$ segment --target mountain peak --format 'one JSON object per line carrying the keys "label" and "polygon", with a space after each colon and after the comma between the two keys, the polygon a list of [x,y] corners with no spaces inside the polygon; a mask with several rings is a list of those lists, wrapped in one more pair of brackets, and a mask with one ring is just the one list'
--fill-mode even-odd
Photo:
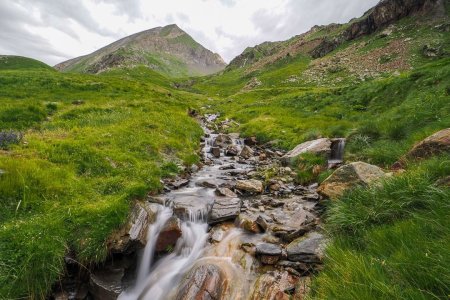
{"label": "mountain peak", "polygon": [[226,65],[220,55],[212,52],[204,47],[196,41],[176,24],[171,24],[163,27],[158,27],[137,33],[124,38],[94,52],[88,55],[76,58],[56,65],[55,68],[62,71],[69,71],[85,73],[99,73],[116,68],[127,68],[139,66],[145,66],[172,77],[176,77],[211,74],[223,70]]}

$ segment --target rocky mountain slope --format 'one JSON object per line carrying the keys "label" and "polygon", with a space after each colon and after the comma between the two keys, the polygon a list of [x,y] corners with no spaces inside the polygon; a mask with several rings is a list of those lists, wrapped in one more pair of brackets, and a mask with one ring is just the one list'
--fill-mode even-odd
{"label": "rocky mountain slope", "polygon": [[198,43],[190,36],[176,25],[174,24],[163,27],[159,27],[138,33],[124,38],[96,51],[91,54],[72,59],[61,63],[55,66],[57,70],[68,72],[68,71],[97,74],[115,68],[132,67],[143,65],[166,75],[173,77],[178,77],[190,75],[204,75],[211,74],[224,69],[226,65],[220,55],[212,52]]}
{"label": "rocky mountain slope", "polygon": [[[298,85],[304,83],[311,84],[330,83],[335,84],[347,79],[351,81],[377,77],[385,73],[408,70],[421,63],[420,58],[443,56],[450,51],[447,33],[450,29],[448,16],[449,2],[441,0],[384,0],[365,13],[362,17],[352,20],[346,24],[332,24],[325,26],[315,26],[310,31],[281,42],[266,42],[257,46],[248,48],[240,55],[231,61],[226,71],[240,70],[244,77],[254,77],[279,68],[287,65],[284,79],[276,84]],[[261,81],[263,87],[265,82]]]}

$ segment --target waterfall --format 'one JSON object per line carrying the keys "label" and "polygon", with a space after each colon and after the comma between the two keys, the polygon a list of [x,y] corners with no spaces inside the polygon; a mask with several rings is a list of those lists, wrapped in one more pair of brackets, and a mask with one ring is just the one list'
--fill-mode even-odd
{"label": "waterfall", "polygon": [[328,164],[329,168],[331,168],[342,163],[344,161],[344,157],[345,139],[341,138],[336,140],[332,142],[330,156],[328,160]]}

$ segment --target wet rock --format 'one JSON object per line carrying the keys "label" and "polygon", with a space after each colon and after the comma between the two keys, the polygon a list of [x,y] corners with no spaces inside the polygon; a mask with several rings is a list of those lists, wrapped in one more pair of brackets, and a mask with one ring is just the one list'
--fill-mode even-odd
{"label": "wet rock", "polygon": [[193,268],[188,274],[179,287],[175,299],[178,300],[217,300],[224,299],[229,285],[225,275],[219,267],[215,265],[210,264],[208,265],[201,265]]}
{"label": "wet rock", "polygon": [[239,155],[241,157],[245,159],[248,159],[254,155],[254,151],[249,147],[248,146],[244,146],[241,151]]}
{"label": "wet rock", "polygon": [[251,300],[264,300],[268,299],[273,300],[283,299],[290,300],[289,294],[285,292],[291,290],[295,289],[295,285],[298,280],[286,271],[274,271],[272,272],[268,272],[258,277],[253,287],[251,295],[249,298]]}
{"label": "wet rock", "polygon": [[137,202],[131,211],[126,224],[118,231],[112,234],[108,241],[108,249],[113,253],[130,253],[136,250],[144,247],[147,241],[146,238],[147,229],[149,225],[154,222],[158,211],[158,205],[145,202]]}
{"label": "wet rock", "polygon": [[262,193],[264,188],[262,182],[257,180],[238,180],[236,184],[236,189],[237,189],[241,191],[252,193]]}
{"label": "wet rock", "polygon": [[280,246],[278,245],[267,243],[261,243],[256,246],[256,254],[259,258],[263,264],[272,265],[276,264],[280,258],[282,254],[282,250]]}
{"label": "wet rock", "polygon": [[332,142],[329,138],[322,138],[320,139],[308,141],[298,145],[292,150],[285,154],[281,159],[284,164],[289,164],[293,162],[298,156],[304,153],[312,153],[320,155],[324,155],[326,157],[330,156]]}
{"label": "wet rock", "polygon": [[229,135],[223,134],[219,134],[214,141],[213,144],[214,147],[224,148],[229,145],[231,145],[233,144],[233,140],[232,139]]}
{"label": "wet rock", "polygon": [[288,260],[293,261],[307,263],[313,263],[318,264],[322,263],[326,242],[324,236],[318,233],[311,233],[305,238],[300,238],[292,242],[286,247]]}
{"label": "wet rock", "polygon": [[94,300],[116,300],[122,291],[122,279],[124,276],[124,269],[103,269],[105,270],[98,271],[91,274],[90,278],[89,287],[89,291]]}
{"label": "wet rock", "polygon": [[237,156],[239,152],[239,151],[238,147],[234,145],[231,145],[227,147],[225,151],[225,155],[228,156]]}
{"label": "wet rock", "polygon": [[244,144],[248,146],[255,146],[257,144],[257,140],[256,137],[252,136],[253,137],[248,137],[244,139]]}
{"label": "wet rock", "polygon": [[241,213],[236,220],[236,223],[238,227],[252,233],[259,233],[262,231],[256,221],[256,218],[245,213]]}
{"label": "wet rock", "polygon": [[220,227],[215,227],[211,229],[210,234],[210,241],[213,242],[217,242],[217,243],[222,241],[224,237],[225,233],[225,231]]}
{"label": "wet rock", "polygon": [[189,184],[189,180],[187,179],[179,179],[168,183],[169,187],[175,189],[179,189],[179,188],[187,186]]}
{"label": "wet rock", "polygon": [[264,231],[266,231],[269,226],[267,221],[260,215],[260,217],[259,215],[255,221],[261,228]]}
{"label": "wet rock", "polygon": [[182,234],[181,226],[181,222],[179,218],[172,216],[166,223],[160,233],[156,242],[155,251],[160,252],[167,251],[168,248],[174,248],[178,240]]}
{"label": "wet rock", "polygon": [[353,188],[359,185],[367,185],[373,182],[381,179],[386,176],[385,172],[379,167],[362,162],[354,162],[339,168],[329,176],[326,180],[322,182],[317,191],[324,196],[332,199],[336,199],[343,195],[346,190]]}
{"label": "wet rock", "polygon": [[415,145],[407,154],[407,158],[418,159],[422,159],[426,158],[443,153],[447,153],[450,152],[450,127],[437,132]]}
{"label": "wet rock", "polygon": [[297,271],[301,274],[303,274],[309,272],[311,268],[306,264],[301,262],[297,262],[285,260],[280,260],[282,261],[278,261],[276,265],[285,268],[291,268]]}
{"label": "wet rock", "polygon": [[201,181],[196,183],[196,187],[197,186],[208,188],[217,188],[217,187],[216,183],[215,183],[211,181],[207,181],[205,180],[206,181]]}
{"label": "wet rock", "polygon": [[210,150],[211,153],[214,157],[219,158],[220,158],[221,151],[219,147],[211,147]]}
{"label": "wet rock", "polygon": [[236,198],[238,196],[233,191],[228,188],[218,188],[217,190],[216,188],[215,194],[218,196],[220,196],[232,198]]}
{"label": "wet rock", "polygon": [[236,169],[235,165],[231,164],[227,165],[219,167],[219,170],[231,170]]}
{"label": "wet rock", "polygon": [[228,220],[233,220],[239,215],[242,203],[241,199],[237,198],[216,198],[211,210],[209,214],[208,221],[209,224],[214,224]]}

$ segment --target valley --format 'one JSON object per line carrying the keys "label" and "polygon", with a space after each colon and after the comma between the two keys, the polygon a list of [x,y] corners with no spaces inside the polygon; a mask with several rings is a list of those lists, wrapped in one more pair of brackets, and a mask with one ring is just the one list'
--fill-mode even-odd
{"label": "valley", "polygon": [[176,25],[158,27],[124,38],[91,54],[73,59],[52,67],[30,58],[0,55],[0,299],[416,299],[447,299],[450,285],[449,165],[450,137],[450,3],[438,0],[385,1],[348,23],[319,26],[286,41],[268,42],[247,49],[227,65],[220,56],[205,48]]}

